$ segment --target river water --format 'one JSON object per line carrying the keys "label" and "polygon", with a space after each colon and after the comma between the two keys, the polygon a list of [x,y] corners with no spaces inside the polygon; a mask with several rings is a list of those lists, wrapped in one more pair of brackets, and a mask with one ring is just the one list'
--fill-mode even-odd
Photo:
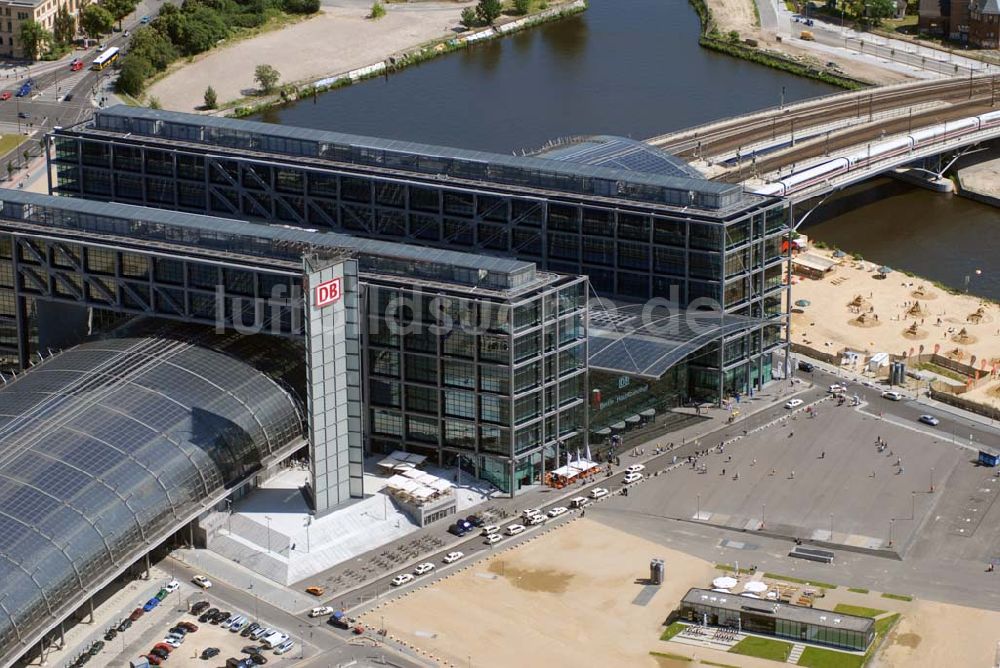
{"label": "river water", "polygon": [[[832,87],[702,49],[698,44],[698,19],[685,0],[590,0],[590,8],[583,14],[449,54],[383,78],[370,80],[262,114],[258,119],[283,124],[499,152],[536,148],[551,139],[579,134],[613,134],[642,138],[776,105],[784,87],[786,102],[836,92]],[[877,261],[962,289],[966,273],[971,275],[969,291],[1000,300],[1000,211],[961,198],[939,195],[884,179],[849,190],[827,202],[809,218],[806,234]]]}

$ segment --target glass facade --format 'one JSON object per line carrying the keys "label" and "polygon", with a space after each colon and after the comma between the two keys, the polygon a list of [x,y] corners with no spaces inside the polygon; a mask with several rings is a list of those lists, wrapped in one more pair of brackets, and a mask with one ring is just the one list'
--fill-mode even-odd
{"label": "glass facade", "polygon": [[509,492],[540,481],[560,449],[582,447],[585,424],[587,279],[545,275],[550,279],[531,290],[474,296],[437,286],[411,286],[381,277],[367,277],[363,299],[366,311],[364,340],[368,430],[372,450],[383,452],[401,449],[426,454],[444,464],[458,464]]}

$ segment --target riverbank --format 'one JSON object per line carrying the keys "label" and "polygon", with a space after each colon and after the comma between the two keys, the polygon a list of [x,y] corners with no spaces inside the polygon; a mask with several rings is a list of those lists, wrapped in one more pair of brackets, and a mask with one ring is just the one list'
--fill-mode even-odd
{"label": "riverbank", "polygon": [[857,89],[865,86],[890,84],[911,80],[906,74],[852,58],[839,57],[828,53],[817,53],[782,38],[771,30],[762,29],[759,10],[755,0],[688,0],[701,20],[701,34],[699,42],[703,47],[752,62],[848,89]]}
{"label": "riverbank", "polygon": [[[221,102],[219,112],[245,116],[285,102],[309,96],[426,60],[484,39],[499,37],[531,26],[585,10],[585,0],[552,3],[523,17],[501,17],[494,28],[466,30],[460,21],[462,9],[475,6],[475,2],[422,2],[410,4],[386,4],[386,15],[377,20],[369,19],[370,2],[357,0],[334,0],[313,19],[288,28],[211,52],[155,83],[147,93],[159,99],[164,108],[182,111],[198,111],[203,103],[203,94],[206,86],[213,85]],[[258,96],[253,79],[254,67],[267,63],[281,73],[281,95]]]}

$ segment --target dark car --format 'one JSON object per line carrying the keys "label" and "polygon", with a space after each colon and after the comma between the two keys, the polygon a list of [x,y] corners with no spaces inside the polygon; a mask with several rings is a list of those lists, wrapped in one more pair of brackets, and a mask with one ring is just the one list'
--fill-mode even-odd
{"label": "dark car", "polygon": [[132,620],[126,616],[118,625],[117,629],[119,633],[123,632],[127,629],[132,625]]}
{"label": "dark car", "polygon": [[199,622],[204,623],[210,623],[214,616],[220,611],[216,608],[210,608],[202,614],[198,619]]}
{"label": "dark car", "polygon": [[160,602],[160,600],[154,597],[147,601],[143,608],[144,612],[149,612],[158,606]]}
{"label": "dark car", "polygon": [[110,642],[116,637],[118,632],[116,628],[112,627],[112,628],[108,630],[104,636],[104,640]]}
{"label": "dark car", "polygon": [[198,631],[199,627],[195,624],[191,622],[187,621],[182,621],[177,624],[177,626],[183,628],[192,633]]}
{"label": "dark car", "polygon": [[162,659],[167,659],[170,654],[163,649],[158,647],[156,647],[150,650],[150,654],[157,656]]}
{"label": "dark car", "polygon": [[206,660],[214,657],[220,654],[220,649],[213,647],[209,647],[204,650],[201,654],[201,659]]}
{"label": "dark car", "polygon": [[133,622],[139,619],[144,613],[144,609],[141,607],[136,607],[132,612],[128,618]]}
{"label": "dark car", "polygon": [[191,610],[191,614],[196,615],[201,615],[204,611],[208,609],[210,604],[206,601],[199,601],[192,605]]}
{"label": "dark car", "polygon": [[260,624],[255,622],[250,624],[241,631],[240,634],[243,637],[247,637],[256,630],[260,628]]}
{"label": "dark car", "polygon": [[105,644],[104,642],[99,640],[93,643],[89,649],[89,653],[91,656],[95,656],[104,648]]}
{"label": "dark car", "polygon": [[169,594],[169,592],[165,589],[160,589],[155,596],[158,600],[162,602]]}
{"label": "dark car", "polygon": [[476,515],[471,515],[466,518],[466,522],[467,522],[473,526],[481,528],[481,527],[485,526],[486,522],[483,519]]}
{"label": "dark car", "polygon": [[170,634],[176,634],[181,636],[185,636],[189,631],[187,628],[177,625],[177,626],[170,628],[168,632]]}
{"label": "dark car", "polygon": [[69,93],[64,96],[63,100],[64,102],[68,102],[72,101],[74,97],[74,93]]}
{"label": "dark car", "polygon": [[815,368],[814,364],[806,361],[798,361],[798,369],[805,372],[813,372]]}
{"label": "dark car", "polygon": [[154,666],[159,666],[162,662],[162,658],[154,654],[149,654],[145,657],[149,663]]}
{"label": "dark car", "polygon": [[258,653],[256,654],[252,654],[250,658],[251,658],[254,663],[258,665],[262,665],[266,664],[268,660],[263,654]]}
{"label": "dark car", "polygon": [[18,112],[17,116],[21,119],[28,119],[30,115],[26,112]]}
{"label": "dark car", "polygon": [[232,616],[230,612],[226,611],[222,611],[216,614],[211,623],[217,625],[229,620]]}
{"label": "dark car", "polygon": [[261,651],[260,647],[252,645],[246,646],[241,649],[242,653],[251,655],[255,654],[259,654]]}
{"label": "dark car", "polygon": [[458,520],[455,524],[451,525],[448,530],[451,533],[459,537],[463,536],[472,531],[473,531],[474,527],[468,520]]}

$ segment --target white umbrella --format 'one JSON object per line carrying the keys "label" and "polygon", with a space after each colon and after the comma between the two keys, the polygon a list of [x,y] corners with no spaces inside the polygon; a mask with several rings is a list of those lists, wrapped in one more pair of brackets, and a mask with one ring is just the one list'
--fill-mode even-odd
{"label": "white umbrella", "polygon": [[738,584],[738,581],[734,578],[727,576],[721,576],[714,579],[712,583],[713,587],[726,589],[730,589],[734,587]]}
{"label": "white umbrella", "polygon": [[743,588],[745,592],[760,593],[766,592],[768,588],[767,584],[761,581],[750,581],[745,584]]}

